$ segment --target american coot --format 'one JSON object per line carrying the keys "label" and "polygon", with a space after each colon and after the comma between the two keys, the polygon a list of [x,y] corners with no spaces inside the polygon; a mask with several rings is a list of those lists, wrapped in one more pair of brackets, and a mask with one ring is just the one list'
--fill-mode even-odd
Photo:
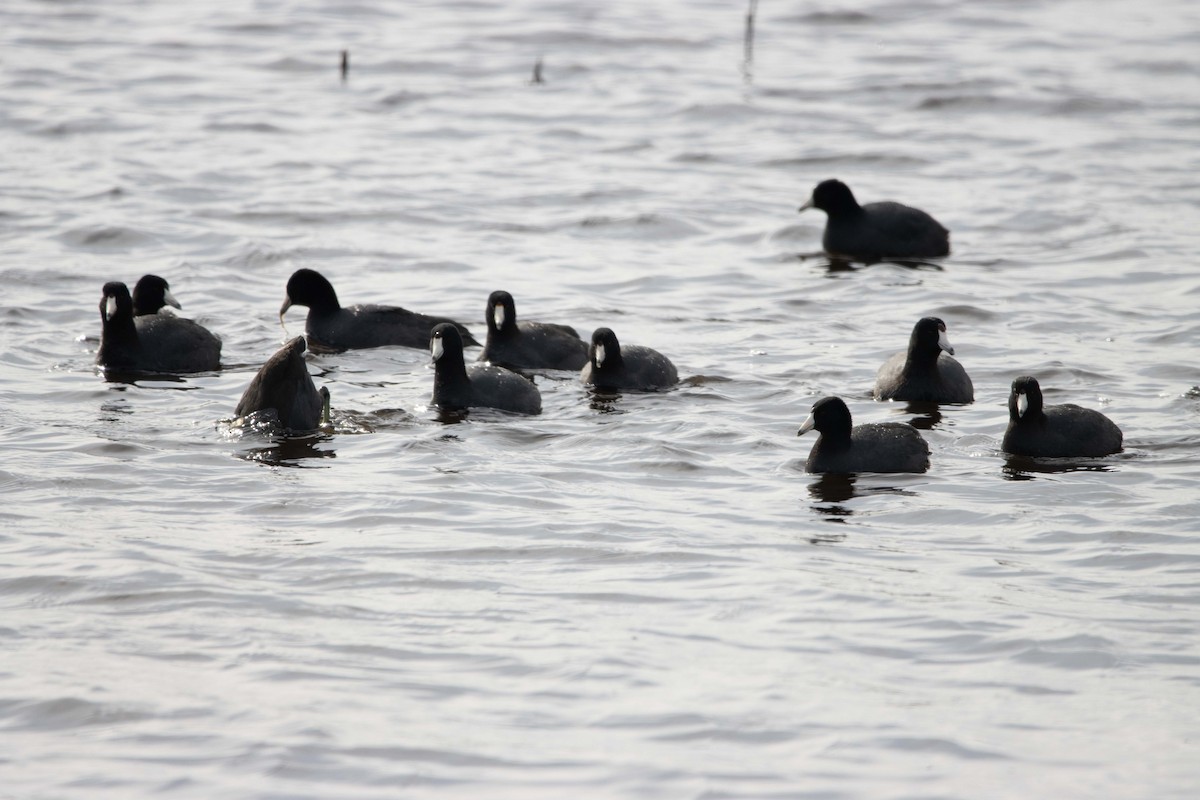
{"label": "american coot", "polygon": [[611,329],[602,327],[595,330],[592,335],[588,361],[582,369],[580,375],[583,383],[601,389],[654,391],[669,388],[678,382],[678,373],[672,362],[660,353],[648,347],[633,345],[621,346],[615,334]]}
{"label": "american coot", "polygon": [[462,340],[458,330],[452,323],[440,323],[433,328],[429,342],[435,373],[431,404],[445,411],[459,411],[474,407],[489,407],[522,414],[538,414],[541,410],[541,395],[533,382],[503,367],[474,363],[468,372],[464,361]]}
{"label": "american coot", "polygon": [[192,320],[157,314],[134,317],[132,298],[126,285],[119,281],[104,284],[100,307],[102,326],[101,339],[95,362],[108,369],[140,372],[185,373],[216,370],[220,365],[221,341],[212,333]]}
{"label": "american coot", "polygon": [[830,254],[865,260],[876,260],[886,258],[929,258],[945,256],[950,252],[948,230],[926,212],[894,202],[876,202],[860,206],[847,185],[835,179],[820,182],[815,188],[810,199],[799,208],[801,212],[811,207],[825,211],[828,217],[823,237],[823,248]]}
{"label": "american coot", "polygon": [[439,323],[448,322],[456,324],[466,344],[478,345],[465,327],[447,318],[427,316],[395,306],[369,305],[341,306],[330,282],[318,272],[310,269],[301,269],[294,272],[288,281],[285,300],[280,310],[280,321],[292,305],[307,306],[306,333],[312,346],[322,349],[336,351],[393,345],[420,348],[427,346],[431,329]]}
{"label": "american coot", "polygon": [[183,308],[170,291],[168,281],[156,275],[148,274],[138,280],[132,293],[133,311],[135,317],[158,313],[160,309],[168,305],[178,309]]}
{"label": "american coot", "polygon": [[953,358],[954,350],[947,337],[945,324],[940,318],[926,317],[917,322],[911,334],[907,351],[894,354],[878,369],[874,390],[875,400],[921,401],[943,403],[973,403],[973,385],[963,366]]}
{"label": "american coot", "polygon": [[517,322],[514,299],[507,291],[493,291],[489,297],[485,314],[488,330],[486,342],[478,360],[513,369],[547,369],[578,370],[588,361],[588,347],[572,327],[550,323],[530,322]]}
{"label": "american coot", "polygon": [[1071,404],[1044,406],[1039,382],[1033,377],[1023,376],[1013,380],[1008,402],[1010,420],[1002,442],[1002,449],[1009,454],[1038,457],[1098,457],[1118,452],[1122,449],[1123,435],[1117,425],[1100,412]]}
{"label": "american coot", "polygon": [[239,418],[259,413],[281,427],[294,432],[310,431],[318,428],[322,421],[328,419],[329,390],[323,387],[318,391],[308,372],[304,356],[306,348],[304,337],[297,336],[285,343],[260,369],[244,392],[234,412]]}
{"label": "american coot", "polygon": [[904,472],[922,473],[929,467],[929,447],[917,430],[908,424],[895,422],[854,425],[847,405],[839,397],[826,397],[816,402],[809,417],[799,429],[797,435],[801,435],[814,428],[821,434],[809,453],[805,468],[809,473]]}

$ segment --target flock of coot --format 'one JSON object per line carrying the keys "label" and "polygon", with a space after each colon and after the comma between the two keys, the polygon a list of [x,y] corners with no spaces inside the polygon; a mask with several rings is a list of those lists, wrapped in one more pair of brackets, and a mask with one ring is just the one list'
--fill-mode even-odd
{"label": "flock of coot", "polygon": [[[289,279],[279,319],[293,306],[308,307],[304,337],[293,337],[263,365],[243,394],[234,414],[240,419],[253,417],[294,433],[316,430],[329,417],[329,389],[315,387],[303,358],[306,348],[328,352],[393,345],[430,349],[435,368],[431,405],[448,412],[484,406],[521,414],[541,413],[541,393],[522,370],[578,370],[583,384],[607,391],[662,391],[678,383],[678,371],[668,358],[648,347],[622,344],[607,326],[596,329],[587,343],[567,325],[518,321],[513,296],[501,290],[490,294],[486,308],[487,338],[475,363],[467,365],[463,347],[480,345],[462,323],[384,305],[341,305],[330,281],[312,269],[299,269]],[[147,274],[131,293],[123,282],[105,283],[100,307],[103,330],[95,361],[106,370],[124,373],[187,373],[217,370],[220,365],[221,340],[196,322],[159,311],[166,306],[180,307],[163,278]],[[829,255],[862,260],[938,258],[949,254],[949,231],[926,212],[893,202],[859,204],[848,187],[836,179],[820,182],[800,211],[816,207],[828,215],[822,243]],[[820,433],[805,464],[809,473],[924,472],[929,466],[929,447],[915,427],[896,422],[853,425],[849,409],[839,397],[827,397],[816,402],[797,435],[816,429]],[[1036,457],[1100,457],[1122,449],[1122,431],[1102,413],[1070,404],[1045,406],[1037,379],[1023,375],[1013,381],[1008,401],[1009,421],[1001,446],[1006,453]],[[875,399],[963,404],[974,402],[973,382],[953,354],[943,320],[928,316],[915,324],[907,350],[894,355],[879,368],[873,392]]]}

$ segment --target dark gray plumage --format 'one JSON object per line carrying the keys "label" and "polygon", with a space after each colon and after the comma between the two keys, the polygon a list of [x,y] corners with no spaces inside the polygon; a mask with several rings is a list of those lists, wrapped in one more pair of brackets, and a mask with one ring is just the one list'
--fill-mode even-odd
{"label": "dark gray plumage", "polygon": [[132,292],[133,312],[135,317],[158,313],[164,307],[168,305],[181,310],[181,305],[170,292],[168,281],[156,275],[148,274],[139,279]]}
{"label": "dark gray plumage", "polygon": [[823,237],[823,248],[829,254],[864,260],[877,260],[887,258],[932,258],[949,255],[949,231],[926,212],[894,202],[875,202],[860,206],[847,185],[833,178],[822,182],[815,187],[811,197],[799,210],[817,208],[826,212],[828,217]]}
{"label": "dark gray plumage", "polygon": [[921,401],[943,403],[972,403],[974,398],[972,381],[960,363],[953,358],[954,350],[947,337],[945,323],[936,317],[926,317],[917,322],[911,334],[907,351],[894,354],[878,369],[874,390],[875,400]]}
{"label": "dark gray plumage", "polygon": [[192,320],[157,314],[134,317],[132,299],[126,284],[119,282],[105,283],[99,307],[102,321],[101,339],[95,362],[109,370],[176,374],[217,370],[220,366],[221,341],[212,333]]}
{"label": "dark gray plumage", "polygon": [[478,360],[511,369],[547,369],[578,370],[588,361],[588,345],[580,339],[576,331],[569,326],[547,323],[517,321],[514,300],[507,291],[493,291],[489,297],[485,314],[488,330],[486,342]]}
{"label": "dark gray plumage", "polygon": [[328,388],[323,387],[318,391],[308,372],[304,354],[306,347],[304,337],[297,336],[285,343],[260,369],[244,392],[234,413],[240,418],[256,413],[269,414],[283,428],[296,432],[308,431],[317,429],[326,413],[329,396]]}
{"label": "dark gray plumage", "polygon": [[433,328],[429,341],[435,374],[431,404],[445,411],[459,411],[474,407],[488,407],[523,414],[537,414],[541,412],[541,395],[533,382],[503,367],[476,363],[468,371],[464,361],[462,340],[458,330],[452,323],[440,323]]}
{"label": "dark gray plumage", "polygon": [[678,382],[678,374],[675,366],[667,357],[648,347],[633,345],[622,346],[611,329],[602,327],[595,330],[592,335],[588,363],[582,368],[580,376],[583,383],[600,389],[657,391],[669,388]]}
{"label": "dark gray plumage", "polygon": [[904,422],[872,423],[853,426],[851,415],[844,401],[836,397],[826,397],[816,402],[809,417],[799,429],[797,435],[801,435],[814,428],[821,434],[812,448],[805,465],[806,471],[811,473],[904,472],[921,473],[927,471],[929,464],[929,447],[916,429]]}
{"label": "dark gray plumage", "polygon": [[1022,376],[1013,381],[1008,401],[1009,423],[1002,441],[1002,449],[1009,454],[1037,457],[1098,457],[1119,452],[1123,446],[1123,435],[1119,427],[1099,411],[1070,404],[1045,406],[1039,383],[1034,377]]}
{"label": "dark gray plumage", "polygon": [[292,305],[307,306],[306,333],[312,346],[336,351],[393,345],[420,348],[427,346],[431,329],[439,323],[448,322],[456,324],[466,344],[478,345],[465,327],[447,318],[424,315],[395,306],[373,305],[341,306],[330,282],[318,272],[310,269],[301,269],[294,272],[287,284],[285,300],[280,310],[280,320]]}

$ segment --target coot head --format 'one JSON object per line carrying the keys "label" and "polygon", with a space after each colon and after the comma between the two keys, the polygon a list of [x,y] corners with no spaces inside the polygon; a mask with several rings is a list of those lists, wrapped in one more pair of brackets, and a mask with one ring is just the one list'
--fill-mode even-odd
{"label": "coot head", "polygon": [[820,183],[815,187],[809,200],[800,207],[799,211],[803,212],[810,208],[816,208],[824,211],[831,216],[841,213],[849,213],[861,209],[849,187],[838,179],[828,179]]}
{"label": "coot head", "polygon": [[463,357],[463,341],[460,333],[455,325],[451,323],[440,323],[432,329],[430,337],[430,348],[432,361],[436,364],[442,363],[449,364],[456,361],[460,364],[464,364]]}
{"label": "coot head", "polygon": [[611,367],[621,364],[620,344],[614,332],[610,328],[600,327],[593,332],[589,349],[589,359],[594,370],[600,370],[606,366]]}
{"label": "coot head", "polygon": [[133,313],[133,301],[125,283],[114,281],[104,284],[99,309],[101,314],[102,322],[107,323],[125,317],[132,319]]}
{"label": "coot head", "polygon": [[815,428],[820,434],[828,440],[837,441],[842,440],[849,441],[852,428],[852,419],[849,409],[841,398],[834,396],[819,399],[812,407],[810,415],[801,426],[797,432],[797,436],[802,435]]}
{"label": "coot head", "polygon": [[171,293],[168,282],[160,276],[148,274],[141,277],[135,286],[132,294],[133,312],[135,316],[154,314],[167,305],[181,310],[181,305]]}
{"label": "coot head", "polygon": [[335,311],[340,308],[336,293],[331,283],[322,275],[314,270],[303,268],[294,272],[287,282],[286,296],[279,313],[281,321],[287,310],[293,305],[304,306],[320,313]]}
{"label": "coot head", "polygon": [[951,355],[955,352],[948,339],[945,323],[941,319],[934,317],[925,317],[918,321],[913,330],[910,340],[910,350],[936,353],[939,349]]}
{"label": "coot head", "polygon": [[517,326],[515,303],[510,293],[502,290],[498,290],[491,293],[488,299],[485,317],[487,323],[489,334],[498,333],[505,334],[516,330]]}
{"label": "coot head", "polygon": [[1043,412],[1043,398],[1039,383],[1036,379],[1030,376],[1022,376],[1015,379],[1012,384],[1008,402],[1010,418],[1016,420],[1027,418],[1035,418]]}

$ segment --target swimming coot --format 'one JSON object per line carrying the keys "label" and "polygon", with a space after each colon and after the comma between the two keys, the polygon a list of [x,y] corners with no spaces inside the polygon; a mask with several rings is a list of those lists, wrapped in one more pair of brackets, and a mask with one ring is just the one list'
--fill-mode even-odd
{"label": "swimming coot", "polygon": [[920,401],[942,403],[973,403],[973,385],[963,366],[953,358],[954,350],[947,337],[945,324],[940,318],[926,317],[917,322],[911,334],[907,351],[894,354],[878,369],[874,390],[875,400]]}
{"label": "swimming coot", "polygon": [[132,292],[133,312],[135,317],[158,313],[160,309],[168,305],[178,309],[183,308],[170,291],[168,281],[156,275],[148,274],[138,280]]}
{"label": "swimming coot", "polygon": [[324,387],[318,390],[308,372],[304,354],[306,347],[304,337],[297,336],[285,343],[260,369],[244,392],[234,413],[240,418],[257,413],[270,416],[271,421],[290,431],[298,432],[315,430],[328,415],[329,391]]}
{"label": "swimming coot", "polygon": [[809,208],[825,210],[828,217],[823,237],[823,247],[828,254],[864,260],[877,260],[885,258],[931,258],[949,255],[949,231],[926,212],[894,202],[876,202],[860,206],[847,185],[835,179],[820,182],[815,188],[810,199],[799,208],[801,212]]}
{"label": "swimming coot", "polygon": [[96,363],[108,369],[123,371],[170,373],[174,374],[217,370],[220,365],[221,340],[194,321],[169,315],[152,314],[134,317],[132,299],[126,284],[119,282],[105,283],[99,308],[102,322],[101,342],[96,357]]}
{"label": "swimming coot", "polygon": [[1008,402],[1010,420],[1002,442],[1002,449],[1009,454],[1036,457],[1097,457],[1119,452],[1123,445],[1123,435],[1118,426],[1100,412],[1072,404],[1044,406],[1039,382],[1033,377],[1023,376],[1013,380]]}
{"label": "swimming coot", "polygon": [[462,340],[458,330],[452,323],[440,323],[433,328],[429,342],[435,373],[431,404],[445,411],[459,411],[474,407],[488,407],[523,414],[538,414],[541,410],[541,395],[533,382],[503,367],[476,363],[468,370],[465,365]]}
{"label": "swimming coot", "polygon": [[312,346],[335,351],[394,345],[419,348],[427,346],[432,328],[439,323],[448,322],[456,324],[466,344],[478,345],[465,327],[447,318],[428,316],[394,306],[368,305],[341,306],[330,282],[318,272],[310,269],[299,269],[293,273],[287,284],[285,300],[280,310],[280,320],[292,305],[308,307],[306,333]]}
{"label": "swimming coot", "polygon": [[648,347],[633,345],[621,346],[615,334],[611,329],[603,327],[595,330],[592,335],[588,361],[582,369],[580,375],[583,383],[601,389],[654,391],[669,388],[678,382],[678,373],[672,362],[660,353]]}
{"label": "swimming coot", "polygon": [[578,370],[588,361],[588,345],[580,339],[576,331],[570,326],[548,323],[517,321],[514,300],[507,291],[493,291],[489,297],[485,314],[488,330],[486,342],[478,360],[512,369],[545,369]]}
{"label": "swimming coot", "polygon": [[872,423],[853,426],[849,409],[839,397],[822,398],[813,405],[811,414],[798,431],[797,435],[801,435],[814,428],[821,434],[809,453],[805,468],[809,473],[905,472],[922,473],[929,467],[929,447],[916,429],[904,422]]}

